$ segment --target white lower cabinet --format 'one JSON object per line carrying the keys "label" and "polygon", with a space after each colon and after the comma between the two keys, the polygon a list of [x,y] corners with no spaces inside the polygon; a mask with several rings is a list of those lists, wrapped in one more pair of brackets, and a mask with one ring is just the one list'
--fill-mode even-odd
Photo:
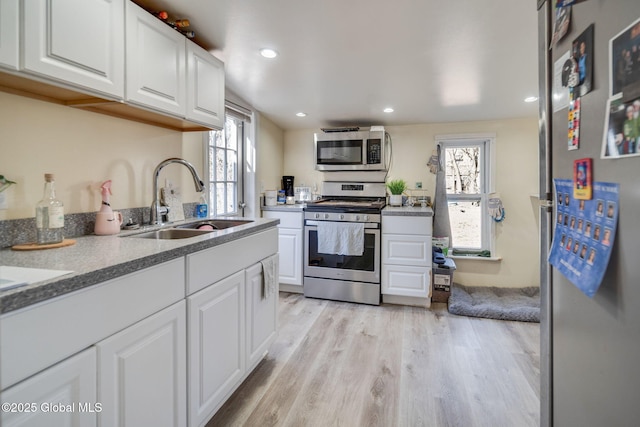
{"label": "white lower cabinet", "polygon": [[382,266],[381,289],[384,302],[424,305],[429,305],[431,274],[431,217],[421,216],[382,216]]}
{"label": "white lower cabinet", "polygon": [[186,327],[185,302],[181,301],[161,311],[96,344],[98,355],[98,400],[103,404],[103,409],[99,416],[100,425],[114,427],[137,426],[167,426],[180,427],[186,425]]}
{"label": "white lower cabinet", "polygon": [[[277,326],[277,306],[278,296],[277,285],[271,294],[265,295],[263,264],[259,262],[250,267],[232,275],[192,295],[187,298],[188,315],[189,391],[189,427],[204,426],[220,407],[264,356],[276,336]],[[277,254],[266,259],[274,259],[277,264]]]}
{"label": "white lower cabinet", "polygon": [[302,211],[291,212],[273,211],[263,211],[263,218],[279,219],[280,223],[278,227],[278,250],[280,255],[279,260],[279,281],[281,290],[292,292],[302,293],[303,277],[304,231],[304,219]]}
{"label": "white lower cabinet", "polygon": [[[263,231],[123,276],[43,303],[5,314],[0,317],[0,401],[15,405],[15,411],[0,411],[0,426],[102,427],[157,426],[163,427],[204,426],[264,356],[276,333],[278,292],[276,283],[271,287],[275,290],[266,296],[262,262],[270,260],[277,266],[277,230],[273,227]],[[271,272],[277,280],[277,268]]]}
{"label": "white lower cabinet", "polygon": [[189,426],[199,426],[205,424],[243,377],[245,368],[245,275],[243,270],[188,297],[189,339]]}
{"label": "white lower cabinet", "polygon": [[[247,365],[248,370],[251,370],[265,355],[269,347],[275,338],[277,330],[277,314],[278,292],[277,282],[271,293],[266,292],[263,269],[262,263],[258,263],[253,266],[245,270],[246,292],[246,324],[247,328],[246,339]],[[274,255],[271,259],[276,263],[278,262],[278,256]]]}
{"label": "white lower cabinet", "polygon": [[3,404],[3,408],[0,414],[0,425],[7,427],[39,427],[43,426],[60,427],[83,427],[96,426],[97,413],[103,409],[96,397],[96,350],[92,347],[61,362],[27,379],[4,391],[0,395],[0,400]]}

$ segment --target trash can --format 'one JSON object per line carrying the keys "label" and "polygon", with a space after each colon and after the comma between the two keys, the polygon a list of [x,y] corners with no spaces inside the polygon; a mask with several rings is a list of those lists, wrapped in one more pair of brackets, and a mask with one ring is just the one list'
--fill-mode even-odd
{"label": "trash can", "polygon": [[433,263],[432,268],[433,279],[432,290],[432,302],[440,302],[447,303],[451,292],[451,286],[453,283],[453,274],[456,268],[455,261],[451,258],[445,257],[445,264],[439,264]]}

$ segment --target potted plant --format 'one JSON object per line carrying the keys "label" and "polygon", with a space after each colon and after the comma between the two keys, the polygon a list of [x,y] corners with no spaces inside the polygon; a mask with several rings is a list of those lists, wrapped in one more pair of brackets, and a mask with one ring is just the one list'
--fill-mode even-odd
{"label": "potted plant", "polygon": [[387,188],[391,194],[389,198],[389,204],[392,206],[402,206],[402,193],[407,189],[407,185],[405,181],[401,179],[394,179],[396,180],[391,180],[386,183]]}

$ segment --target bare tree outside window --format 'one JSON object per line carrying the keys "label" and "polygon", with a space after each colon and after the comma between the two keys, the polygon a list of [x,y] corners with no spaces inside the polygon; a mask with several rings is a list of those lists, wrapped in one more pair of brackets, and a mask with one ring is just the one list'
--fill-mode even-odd
{"label": "bare tree outside window", "polygon": [[482,140],[473,140],[463,141],[457,140],[443,143],[445,157],[446,187],[452,236],[451,237],[451,247],[458,249],[479,251],[489,249],[488,233],[484,230],[488,228],[484,203],[488,189],[486,176],[488,165],[486,157],[486,145],[488,141]]}

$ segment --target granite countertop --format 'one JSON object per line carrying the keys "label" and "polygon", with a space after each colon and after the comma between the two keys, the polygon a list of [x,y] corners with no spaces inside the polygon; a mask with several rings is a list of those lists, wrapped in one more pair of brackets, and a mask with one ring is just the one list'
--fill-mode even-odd
{"label": "granite countertop", "polygon": [[415,206],[411,207],[407,206],[398,207],[392,206],[386,206],[382,211],[382,216],[433,216],[433,212],[432,208],[427,207]]}
{"label": "granite countertop", "polygon": [[298,204],[289,205],[285,204],[281,204],[273,206],[261,206],[261,210],[264,211],[285,211],[285,212],[289,211],[302,212],[306,205],[305,203],[296,203]]}
{"label": "granite countertop", "polygon": [[57,270],[68,270],[74,272],[57,278],[34,283],[0,292],[0,314],[15,310],[61,295],[118,277],[205,249],[222,244],[277,226],[280,220],[256,218],[250,223],[185,239],[164,240],[132,237],[133,235],[162,228],[169,228],[183,223],[194,222],[202,219],[192,219],[165,226],[148,226],[134,231],[123,231],[119,235],[107,236],[88,235],[74,238],[77,242],[71,246],[53,249],[26,251],[0,250],[0,265],[9,266]]}

